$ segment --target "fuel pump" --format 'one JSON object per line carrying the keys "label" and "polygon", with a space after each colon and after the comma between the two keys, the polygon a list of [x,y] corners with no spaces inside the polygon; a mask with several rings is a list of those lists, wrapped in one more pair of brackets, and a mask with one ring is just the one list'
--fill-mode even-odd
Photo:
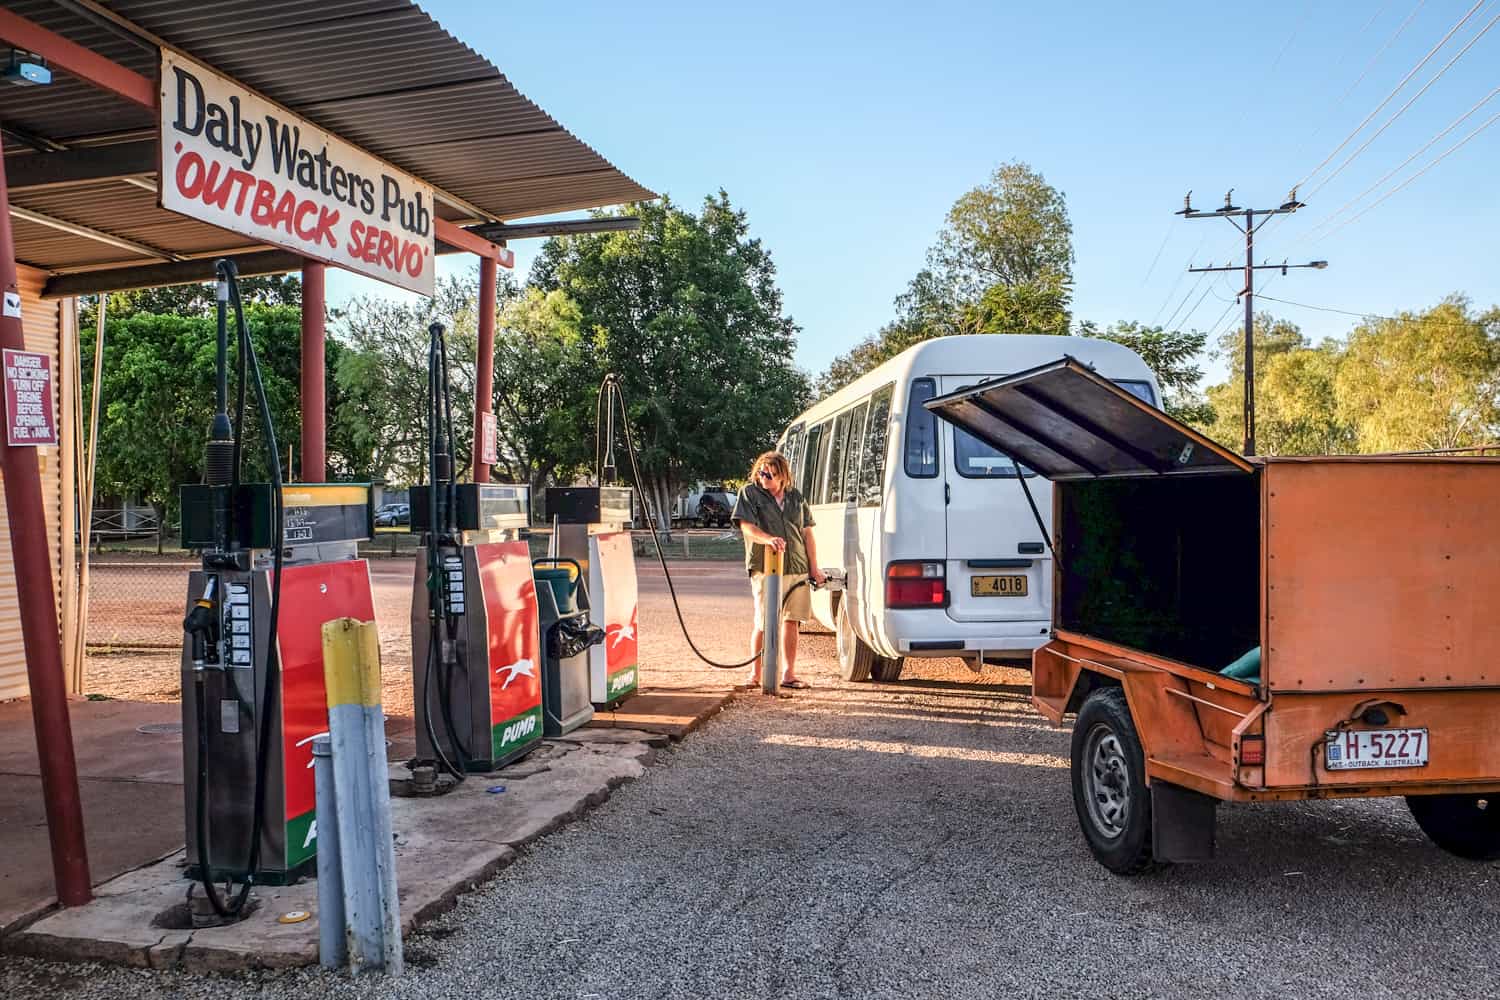
{"label": "fuel pump", "polygon": [[[187,873],[202,884],[202,897],[192,893],[195,916],[226,921],[243,917],[253,883],[288,884],[312,869],[316,849],[316,823],[311,750],[312,737],[328,731],[321,648],[321,624],[344,615],[372,621],[374,610],[367,563],[358,558],[357,543],[373,535],[371,489],[364,484],[286,484],[283,480],[275,434],[258,361],[248,333],[233,261],[218,260],[215,410],[205,455],[204,483],[180,487],[183,545],[201,552],[201,568],[190,574],[182,671]],[[242,483],[246,392],[253,384],[270,483]],[[233,305],[237,348],[237,402],[233,420],[228,409],[228,308]]]}
{"label": "fuel pump", "polygon": [[616,374],[607,375],[601,384],[596,404],[596,486],[547,489],[545,513],[554,526],[551,555],[581,567],[595,624],[603,628],[604,640],[588,650],[589,697],[596,710],[614,707],[639,688],[638,639],[638,598],[631,530],[633,490],[615,483],[617,472],[614,449],[616,410],[625,418],[625,433],[629,439],[628,419]]}
{"label": "fuel pump", "polygon": [[417,561],[413,593],[412,646],[418,761],[432,762],[459,781],[468,773],[493,771],[535,749],[543,735],[542,672],[538,603],[528,543],[518,533],[529,524],[530,496],[529,486],[454,482],[451,423],[444,327],[436,322],[429,327],[428,438],[428,485],[413,489],[409,530],[424,535]]}

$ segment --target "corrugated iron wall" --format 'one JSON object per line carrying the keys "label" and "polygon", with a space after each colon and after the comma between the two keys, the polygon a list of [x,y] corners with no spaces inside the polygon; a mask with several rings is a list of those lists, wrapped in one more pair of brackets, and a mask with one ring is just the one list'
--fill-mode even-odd
{"label": "corrugated iron wall", "polygon": [[[0,581],[0,700],[24,697],[29,693],[13,562],[10,549],[9,525],[4,497],[0,492]],[[19,280],[23,303],[23,323],[26,345],[29,350],[44,352],[51,356],[54,375],[54,408],[60,395],[57,389],[63,376],[59,360],[59,302],[39,299],[46,273],[20,266]],[[61,539],[59,527],[62,509],[60,448],[36,448],[40,467],[47,529],[53,564],[52,585],[56,596],[61,567]]]}

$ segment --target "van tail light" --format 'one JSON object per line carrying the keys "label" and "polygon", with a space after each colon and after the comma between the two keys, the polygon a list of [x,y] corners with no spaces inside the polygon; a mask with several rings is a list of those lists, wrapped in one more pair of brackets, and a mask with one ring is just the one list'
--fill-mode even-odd
{"label": "van tail light", "polygon": [[1265,746],[1264,737],[1259,735],[1243,735],[1240,742],[1240,765],[1245,766],[1263,766],[1265,761]]}
{"label": "van tail light", "polygon": [[945,607],[947,603],[945,568],[943,562],[927,561],[901,561],[888,564],[886,575],[886,607],[892,609]]}

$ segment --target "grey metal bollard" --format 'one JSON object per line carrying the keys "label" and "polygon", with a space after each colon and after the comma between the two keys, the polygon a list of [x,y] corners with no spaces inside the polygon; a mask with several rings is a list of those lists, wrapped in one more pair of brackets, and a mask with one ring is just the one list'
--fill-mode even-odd
{"label": "grey metal bollard", "polygon": [[348,965],[352,972],[382,970],[390,975],[401,975],[404,966],[390,809],[383,713],[380,700],[379,639],[374,622],[362,623],[346,617],[323,625],[323,652],[332,752],[344,916],[342,930],[346,941]]}
{"label": "grey metal bollard", "polygon": [[347,961],[347,949],[344,934],[344,915],[342,869],[339,848],[337,802],[334,780],[331,739],[327,733],[314,738],[312,749],[315,768],[317,845],[317,877],[320,965],[330,969],[343,967]]}

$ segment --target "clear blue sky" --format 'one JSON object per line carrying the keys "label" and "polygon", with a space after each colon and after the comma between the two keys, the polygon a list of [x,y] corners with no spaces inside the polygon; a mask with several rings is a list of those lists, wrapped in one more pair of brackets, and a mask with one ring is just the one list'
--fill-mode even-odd
{"label": "clear blue sky", "polygon": [[[722,186],[773,253],[789,313],[802,328],[796,360],[812,373],[893,316],[892,300],[917,270],[951,202],[1005,160],[1025,160],[1065,194],[1075,230],[1075,319],[1165,321],[1217,332],[1237,322],[1237,277],[1179,279],[1188,261],[1224,263],[1237,256],[1242,239],[1225,220],[1185,222],[1171,216],[1191,187],[1196,208],[1216,208],[1231,186],[1237,205],[1274,206],[1324,159],[1469,10],[1476,0],[1293,0],[1245,5],[1016,3],[826,4],[589,3],[516,5],[429,0],[423,5],[448,30],[487,56],[529,97],[632,177],[688,206]],[[1500,2],[1488,0],[1412,80],[1300,193],[1308,208],[1263,230],[1258,257],[1330,260],[1327,271],[1294,271],[1269,282],[1267,294],[1324,307],[1381,313],[1429,306],[1451,291],[1465,292],[1483,307],[1500,301],[1500,121],[1388,201],[1320,242],[1314,227],[1500,85],[1500,24],[1491,29],[1377,139],[1319,191],[1317,186],[1500,12]],[[1262,301],[1316,339],[1346,333],[1356,318]],[[1367,203],[1500,112],[1498,95],[1363,203]],[[343,275],[331,290],[335,299],[381,286]],[[536,245],[518,244],[518,275],[524,276]]]}

